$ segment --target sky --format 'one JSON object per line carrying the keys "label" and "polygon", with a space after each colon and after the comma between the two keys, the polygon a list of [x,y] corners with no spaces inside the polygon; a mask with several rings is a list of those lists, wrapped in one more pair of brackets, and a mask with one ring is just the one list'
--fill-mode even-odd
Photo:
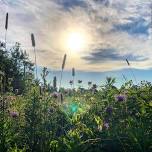
{"label": "sky", "polygon": [[36,46],[38,70],[40,74],[40,70],[43,66],[48,67],[51,75],[47,78],[51,81],[53,76],[57,75],[58,79],[60,78],[60,72],[58,72],[61,68],[62,60],[65,53],[67,54],[67,58],[66,62],[65,71],[63,74],[63,86],[69,87],[69,80],[72,79],[71,72],[73,66],[76,70],[76,80],[82,79],[84,81],[84,85],[87,86],[87,81],[91,81],[100,85],[104,82],[106,76],[116,77],[119,85],[125,82],[123,81],[122,73],[126,76],[128,80],[134,78],[125,61],[126,57],[129,60],[131,67],[138,82],[144,80],[152,81],[152,12],[151,8],[152,4],[152,0],[44,0],[46,1],[38,0],[0,0],[0,41],[4,40],[5,31],[4,29],[6,12],[9,12],[9,25],[7,33],[7,46],[12,47],[16,42],[20,42],[23,49],[27,51],[31,60],[34,61],[34,52],[32,48],[30,34],[34,33],[36,42]]}

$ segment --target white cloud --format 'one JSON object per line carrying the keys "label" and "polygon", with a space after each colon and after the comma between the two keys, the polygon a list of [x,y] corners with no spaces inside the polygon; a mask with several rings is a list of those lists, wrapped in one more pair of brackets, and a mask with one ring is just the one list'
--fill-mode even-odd
{"label": "white cloud", "polygon": [[[43,1],[39,0],[35,1],[27,0],[26,1],[20,0],[10,1],[12,0],[5,0],[5,4],[0,1],[0,8],[1,12],[0,16],[0,20],[4,22],[0,22],[0,32],[4,33],[5,12],[9,11],[9,19],[8,42],[11,44],[17,41],[21,43],[33,59],[33,52],[31,46],[30,37],[30,33],[35,33],[36,38],[38,61],[39,66],[47,66],[51,68],[60,68],[62,61],[63,54],[66,52],[65,48],[63,46],[63,35],[68,31],[73,29],[84,30],[88,35],[86,36],[90,37],[88,47],[85,51],[75,57],[68,52],[67,69],[69,69],[74,66],[79,70],[90,71],[108,71],[125,68],[126,66],[124,62],[116,61],[108,61],[104,63],[88,64],[88,62],[80,57],[87,55],[93,50],[107,46],[116,49],[118,53],[122,55],[131,54],[134,56],[142,56],[149,59],[146,61],[136,61],[132,62],[133,67],[144,69],[152,67],[151,60],[152,60],[151,41],[147,36],[139,35],[131,35],[125,31],[111,31],[114,24],[128,24],[134,21],[130,19],[144,18],[148,24],[150,21],[150,1],[148,0],[143,1],[139,0],[131,1],[133,0],[110,0],[108,5],[103,5],[103,3],[92,0],[85,0],[86,7],[76,6],[77,7],[72,7],[68,10],[53,0],[47,0]],[[3,39],[3,35],[0,38]]]}

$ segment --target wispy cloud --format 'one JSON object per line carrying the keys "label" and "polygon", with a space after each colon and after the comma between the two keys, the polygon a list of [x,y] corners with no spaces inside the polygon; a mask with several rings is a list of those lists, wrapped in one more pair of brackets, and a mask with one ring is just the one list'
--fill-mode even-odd
{"label": "wispy cloud", "polygon": [[[85,50],[76,57],[72,57],[70,53],[68,55],[66,68],[69,69],[75,65],[78,70],[91,71],[104,71],[122,69],[126,67],[123,61],[123,58],[128,58],[132,63],[133,67],[141,69],[151,68],[152,66],[151,59],[152,61],[151,41],[150,36],[151,12],[150,8],[151,2],[148,0],[123,0],[71,0],[46,0],[43,2],[40,0],[35,1],[27,0],[26,1],[20,0],[0,0],[0,8],[1,12],[0,16],[0,20],[4,22],[0,22],[0,32],[4,33],[5,13],[9,11],[9,22],[8,41],[10,45],[17,41],[21,43],[28,52],[31,58],[34,58],[30,40],[30,33],[35,33],[38,58],[38,64],[41,66],[47,66],[51,68],[60,68],[61,62],[63,55],[66,51],[63,45],[65,33],[72,29],[79,29],[85,31],[90,39]],[[1,39],[3,39],[3,34],[1,34]]]}

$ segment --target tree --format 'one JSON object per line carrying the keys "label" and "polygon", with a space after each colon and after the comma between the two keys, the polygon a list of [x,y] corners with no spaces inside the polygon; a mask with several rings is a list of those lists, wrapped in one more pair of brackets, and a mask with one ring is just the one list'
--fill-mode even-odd
{"label": "tree", "polygon": [[[32,74],[33,76],[33,65],[31,61],[30,61],[26,52],[21,49],[21,45],[18,43],[15,44],[10,50],[6,50],[4,45],[1,41],[0,44],[0,71],[2,71],[5,75],[5,83],[6,81],[5,90],[8,91],[9,91],[10,83],[14,92],[17,88],[21,94],[25,88],[25,80],[29,77],[29,73],[30,75]],[[11,83],[10,81],[11,79]]]}

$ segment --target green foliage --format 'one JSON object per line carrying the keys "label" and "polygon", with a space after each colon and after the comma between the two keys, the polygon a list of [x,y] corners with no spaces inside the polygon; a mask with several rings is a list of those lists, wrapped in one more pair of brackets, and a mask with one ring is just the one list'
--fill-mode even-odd
{"label": "green foliage", "polygon": [[[58,97],[54,96],[51,96],[49,91],[45,89],[43,93],[40,93],[39,86],[39,82],[34,82],[32,76],[25,79],[24,92],[20,95],[14,95],[11,89],[0,97],[0,119],[1,117],[0,126],[0,151],[17,152],[23,152],[27,151],[38,152],[84,152],[131,152],[129,151],[138,152],[150,152],[152,148],[152,87],[151,83],[144,81],[138,86],[133,85],[132,81],[130,81],[125,84],[119,89],[114,86],[115,79],[107,78],[105,85],[94,94],[90,89],[83,92],[79,90],[74,92],[73,95],[65,95],[63,104],[60,104]],[[46,88],[47,85],[46,78],[48,74],[47,70],[45,67],[42,72],[43,84]],[[22,68],[21,62],[17,59],[12,62],[19,62],[18,65]],[[117,99],[118,96],[123,97],[121,101]],[[64,93],[63,89],[62,93]]]}
{"label": "green foliage", "polygon": [[[3,84],[5,80],[5,90],[8,91],[12,90],[15,92],[16,88],[18,91],[19,92],[16,92],[21,94],[24,90],[26,88],[25,81],[29,80],[29,76],[30,78],[32,74],[33,76],[33,64],[29,61],[27,53],[21,49],[21,45],[18,43],[16,43],[14,47],[13,46],[10,50],[6,50],[5,48],[0,47],[0,71],[2,71],[5,75],[5,77],[3,77]],[[1,73],[0,76],[1,78]]]}

